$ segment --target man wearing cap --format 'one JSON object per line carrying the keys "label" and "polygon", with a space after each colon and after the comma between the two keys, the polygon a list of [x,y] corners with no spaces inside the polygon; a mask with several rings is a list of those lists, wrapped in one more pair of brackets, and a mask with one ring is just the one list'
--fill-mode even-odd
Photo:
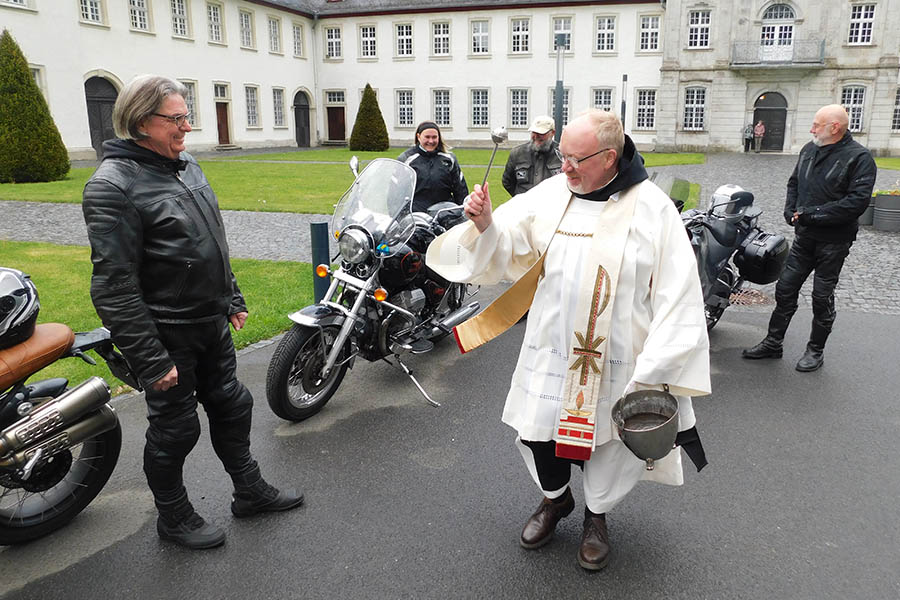
{"label": "man wearing cap", "polygon": [[530,127],[530,141],[515,147],[510,153],[502,179],[503,186],[511,196],[523,193],[535,186],[542,181],[561,172],[561,163],[555,152],[558,144],[554,138],[555,134],[555,123],[552,117],[546,116],[538,116]]}

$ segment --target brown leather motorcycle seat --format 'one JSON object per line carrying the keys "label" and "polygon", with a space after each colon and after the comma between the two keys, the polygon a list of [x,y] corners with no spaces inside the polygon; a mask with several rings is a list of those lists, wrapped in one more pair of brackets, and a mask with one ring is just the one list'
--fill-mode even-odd
{"label": "brown leather motorcycle seat", "polygon": [[33,335],[28,339],[18,344],[0,351],[0,392],[16,382],[25,378],[55,361],[69,349],[74,342],[74,333],[67,325],[56,323],[37,324]]}

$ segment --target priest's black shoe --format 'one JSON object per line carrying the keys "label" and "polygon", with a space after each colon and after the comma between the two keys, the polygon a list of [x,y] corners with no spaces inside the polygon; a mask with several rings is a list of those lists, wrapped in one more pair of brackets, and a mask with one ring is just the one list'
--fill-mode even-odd
{"label": "priest's black shoe", "polygon": [[580,566],[588,570],[600,570],[608,565],[610,554],[610,549],[605,514],[595,514],[586,509],[582,539],[577,558]]}
{"label": "priest's black shoe", "polygon": [[798,362],[796,366],[796,370],[802,372],[809,372],[817,370],[822,366],[824,361],[823,352],[824,348],[809,344],[804,354]]}
{"label": "priest's black shoe", "polygon": [[231,505],[231,510],[234,516],[238,518],[250,517],[263,512],[273,512],[289,510],[301,505],[304,499],[302,493],[290,489],[281,491],[267,483],[264,479],[259,479],[255,484],[246,488],[237,489],[234,494]]}
{"label": "priest's black shoe", "polygon": [[742,357],[749,359],[781,358],[783,354],[783,349],[781,343],[774,341],[767,336],[759,343],[751,348],[742,350]]}
{"label": "priest's black shoe", "polygon": [[167,517],[162,515],[158,518],[157,525],[158,534],[161,539],[173,542],[191,549],[207,549],[222,545],[225,541],[226,535],[224,530],[205,521],[200,515],[192,511],[187,517],[175,521],[171,516]]}
{"label": "priest's black shoe", "polygon": [[520,545],[527,549],[536,549],[546,544],[552,537],[557,523],[564,517],[570,514],[574,508],[574,500],[571,491],[568,487],[563,496],[554,500],[544,498],[536,511],[531,516],[523,529],[520,540]]}

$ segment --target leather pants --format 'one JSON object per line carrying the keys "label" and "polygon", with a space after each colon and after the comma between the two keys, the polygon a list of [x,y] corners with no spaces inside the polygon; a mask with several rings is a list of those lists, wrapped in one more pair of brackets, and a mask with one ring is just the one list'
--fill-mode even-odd
{"label": "leather pants", "polygon": [[144,470],[159,512],[177,521],[192,511],[182,479],[184,460],[194,447],[200,435],[200,426],[196,403],[202,404],[207,415],[213,448],[237,487],[244,487],[260,479],[259,468],[250,453],[249,442],[253,399],[250,393],[236,378],[236,357],[227,319],[221,317],[209,322],[185,324],[157,324],[161,340],[178,369],[178,384],[166,391],[155,391],[148,387],[146,391],[149,424],[144,451]]}
{"label": "leather pants", "polygon": [[832,329],[836,314],[834,299],[834,293],[844,261],[849,253],[852,242],[822,242],[797,235],[794,240],[786,263],[775,289],[776,306],[770,318],[768,336],[773,342],[782,343],[789,324],[798,307],[798,299],[800,290],[810,273],[814,271],[812,295],[813,322],[810,343],[821,349]]}

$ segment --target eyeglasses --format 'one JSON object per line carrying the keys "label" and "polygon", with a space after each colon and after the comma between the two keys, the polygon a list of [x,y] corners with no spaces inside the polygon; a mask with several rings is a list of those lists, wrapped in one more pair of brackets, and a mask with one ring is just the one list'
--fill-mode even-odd
{"label": "eyeglasses", "polygon": [[183,126],[185,122],[189,122],[192,113],[189,112],[182,115],[176,115],[172,116],[154,112],[153,115],[161,117],[170,121],[175,124],[179,128]]}
{"label": "eyeglasses", "polygon": [[579,166],[579,165],[590,158],[614,148],[608,147],[582,158],[577,158],[565,155],[560,152],[558,148],[555,149],[555,154],[563,164],[567,162],[576,170]]}

